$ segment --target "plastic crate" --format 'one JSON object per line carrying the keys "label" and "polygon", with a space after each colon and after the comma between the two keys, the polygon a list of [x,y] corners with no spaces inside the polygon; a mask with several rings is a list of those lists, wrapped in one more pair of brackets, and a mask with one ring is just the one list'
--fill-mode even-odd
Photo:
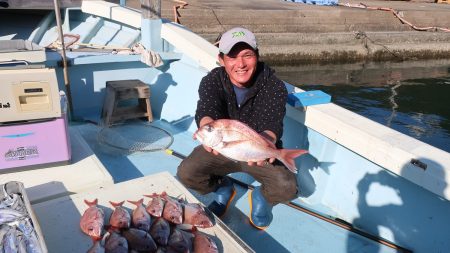
{"label": "plastic crate", "polygon": [[[46,253],[48,252],[42,232],[38,222],[35,215],[33,211],[29,200],[26,193],[23,183],[15,181],[11,181],[0,185],[0,200],[3,200],[6,193],[7,195],[18,194],[21,198],[25,207],[26,214],[31,220],[31,224],[34,228],[31,233],[35,233],[38,240],[40,249],[42,253]],[[14,227],[14,224],[10,225]],[[22,205],[21,209],[24,207]],[[6,223],[7,225],[11,223]],[[4,224],[0,224],[0,225],[4,225]],[[1,242],[2,237],[0,241]]]}

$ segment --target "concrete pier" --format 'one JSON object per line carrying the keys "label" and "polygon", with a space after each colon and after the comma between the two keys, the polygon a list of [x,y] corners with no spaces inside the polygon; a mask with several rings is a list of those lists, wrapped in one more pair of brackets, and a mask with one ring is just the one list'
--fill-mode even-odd
{"label": "concrete pier", "polygon": [[[437,31],[433,29],[428,31],[416,31],[408,25],[403,23],[391,11],[361,9],[342,6],[319,6],[280,0],[232,0],[222,1],[200,0],[187,0],[188,5],[183,8],[178,9],[180,23],[212,42],[224,31],[235,26],[243,26],[253,31],[257,37],[261,54],[263,59],[272,63],[284,64],[307,63],[335,63],[367,61],[394,61],[436,59],[450,59],[450,32]],[[450,29],[450,4],[440,4],[425,0],[402,1],[356,0],[341,0],[340,4],[357,4],[362,3],[371,7],[385,7],[395,9],[400,17],[418,27],[438,27]],[[170,0],[162,0],[162,16],[167,19],[174,20],[173,6],[180,4]],[[137,3],[133,1],[126,1],[131,8]]]}

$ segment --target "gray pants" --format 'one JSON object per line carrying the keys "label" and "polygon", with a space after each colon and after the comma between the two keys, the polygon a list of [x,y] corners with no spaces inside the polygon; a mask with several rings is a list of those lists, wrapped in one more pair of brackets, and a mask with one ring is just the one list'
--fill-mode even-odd
{"label": "gray pants", "polygon": [[216,191],[222,181],[223,177],[231,173],[238,172],[244,172],[249,174],[256,180],[261,183],[261,191],[266,200],[273,205],[283,202],[287,202],[295,198],[297,194],[297,184],[296,175],[288,170],[282,163],[277,160],[272,164],[261,166],[248,166],[246,162],[236,162],[221,155],[216,155],[208,152],[200,145],[194,149],[192,153],[185,159],[182,162],[178,168],[177,175],[179,179],[185,186],[194,190],[201,194],[205,194]]}

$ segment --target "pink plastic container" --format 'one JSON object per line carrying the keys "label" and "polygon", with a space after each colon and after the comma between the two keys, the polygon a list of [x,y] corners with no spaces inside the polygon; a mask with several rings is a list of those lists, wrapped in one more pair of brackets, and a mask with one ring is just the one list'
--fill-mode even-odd
{"label": "pink plastic container", "polygon": [[62,163],[67,163],[71,158],[70,142],[68,132],[67,118],[64,113],[62,117],[45,121],[25,124],[0,126],[0,173],[8,172],[13,169],[17,168],[26,169],[45,167]]}

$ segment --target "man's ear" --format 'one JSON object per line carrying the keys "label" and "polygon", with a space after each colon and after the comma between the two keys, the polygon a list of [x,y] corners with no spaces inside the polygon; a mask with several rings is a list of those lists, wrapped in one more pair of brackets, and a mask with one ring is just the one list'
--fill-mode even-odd
{"label": "man's ear", "polygon": [[219,55],[218,56],[218,60],[220,65],[223,66],[224,66],[223,58]]}

